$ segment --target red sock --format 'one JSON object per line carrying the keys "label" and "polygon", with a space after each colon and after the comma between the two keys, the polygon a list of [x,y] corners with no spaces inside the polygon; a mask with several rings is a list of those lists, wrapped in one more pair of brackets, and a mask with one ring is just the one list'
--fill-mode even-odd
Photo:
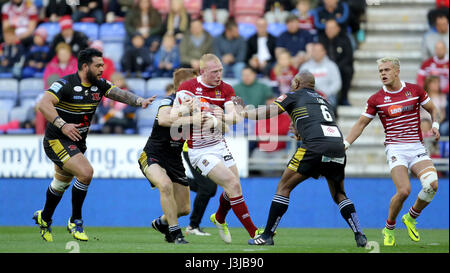
{"label": "red sock", "polygon": [[225,222],[225,218],[227,214],[231,208],[231,205],[228,197],[225,192],[223,192],[220,197],[219,202],[219,207],[217,211],[216,212],[216,219],[219,223],[223,223]]}
{"label": "red sock", "polygon": [[391,222],[388,220],[386,220],[386,222],[385,227],[390,230],[394,230],[395,228],[396,221]]}
{"label": "red sock", "polygon": [[419,216],[420,216],[421,211],[420,213],[420,211],[416,211],[412,206],[409,211],[410,216],[414,219],[415,219]]}
{"label": "red sock", "polygon": [[234,198],[229,198],[230,200],[231,207],[233,211],[239,220],[244,226],[247,231],[248,231],[249,235],[253,238],[257,229],[257,228],[253,223],[250,217],[248,209],[244,200],[243,196],[242,195]]}

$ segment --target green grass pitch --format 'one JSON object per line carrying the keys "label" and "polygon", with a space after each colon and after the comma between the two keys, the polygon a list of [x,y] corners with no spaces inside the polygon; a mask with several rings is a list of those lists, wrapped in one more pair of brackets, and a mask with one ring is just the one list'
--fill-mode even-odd
{"label": "green grass pitch", "polygon": [[449,229],[427,229],[419,230],[421,235],[421,241],[416,243],[410,240],[405,229],[396,229],[396,247],[384,247],[381,233],[381,229],[365,229],[368,241],[373,241],[371,249],[357,248],[352,233],[349,229],[331,229],[279,228],[275,239],[275,246],[249,246],[247,242],[249,238],[244,228],[230,228],[233,242],[228,245],[222,242],[215,228],[204,228],[212,236],[199,236],[189,235],[185,237],[190,243],[186,245],[176,245],[167,243],[163,240],[163,235],[150,228],[98,227],[86,227],[85,229],[89,237],[89,242],[76,241],[63,226],[55,226],[52,233],[54,241],[50,243],[42,240],[40,236],[38,227],[0,227],[0,253],[68,253],[72,251],[78,251],[82,253],[251,253],[255,254],[260,253],[368,253],[372,251],[383,253],[449,253]]}

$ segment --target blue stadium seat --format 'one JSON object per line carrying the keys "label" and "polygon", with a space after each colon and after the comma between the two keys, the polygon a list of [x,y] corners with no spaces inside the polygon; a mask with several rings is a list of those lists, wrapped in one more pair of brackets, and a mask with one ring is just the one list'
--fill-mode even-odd
{"label": "blue stadium seat", "polygon": [[17,121],[22,122],[26,121],[27,117],[27,112],[28,114],[29,107],[23,107],[18,106],[20,107],[14,107],[10,112],[10,118],[9,116],[10,121],[15,120],[19,120]]}
{"label": "blue stadium seat", "polygon": [[19,84],[17,80],[15,79],[0,79],[0,109],[2,109],[8,111],[12,109],[16,104],[17,101]]}
{"label": "blue stadium seat", "polygon": [[270,23],[272,24],[268,24],[267,31],[272,35],[276,37],[280,36],[281,34],[287,30],[287,28],[285,24],[283,23]]}
{"label": "blue stadium seat", "polygon": [[5,109],[2,107],[1,106],[1,99],[0,102],[0,125],[5,124],[9,122],[9,111]]}
{"label": "blue stadium seat", "polygon": [[172,78],[164,78],[160,77],[162,78],[150,78],[147,82],[146,96],[149,97],[155,95],[160,98],[165,97],[165,93],[166,87],[169,84],[173,83],[173,82]]}
{"label": "blue stadium seat", "polygon": [[221,35],[224,31],[224,25],[221,25],[223,24],[217,22],[213,22],[209,23],[205,22],[203,25],[204,30],[208,32],[211,36],[215,37]]}
{"label": "blue stadium seat", "polygon": [[103,53],[105,57],[110,58],[114,63],[117,71],[120,67],[120,62],[123,54],[124,52],[124,44],[121,42],[104,42],[103,47]]}
{"label": "blue stadium seat", "polygon": [[160,103],[161,100],[155,100],[148,108],[144,109],[141,108],[137,110],[136,115],[137,123],[137,127],[140,135],[144,135],[149,136],[151,133],[154,122]]}
{"label": "blue stadium seat", "polygon": [[243,38],[247,40],[249,38],[257,32],[256,26],[252,24],[248,23],[238,23],[238,27],[239,33]]}
{"label": "blue stadium seat", "polygon": [[98,40],[99,34],[99,28],[97,24],[96,23],[82,22],[75,22],[73,25],[73,29],[77,31],[79,31],[87,35],[90,41]]}
{"label": "blue stadium seat", "polygon": [[44,84],[42,79],[38,78],[25,78],[27,79],[22,79],[19,83],[19,95],[20,105],[23,106],[30,106],[34,105],[37,98],[40,95],[44,92]]}
{"label": "blue stadium seat", "polygon": [[105,23],[101,25],[100,24],[99,37],[103,42],[124,42],[127,36],[125,28],[123,22],[115,22],[113,23]]}
{"label": "blue stadium seat", "polygon": [[126,81],[126,83],[130,90],[132,91],[136,94],[142,97],[145,97],[146,95],[146,82],[144,79],[138,78],[127,78]]}
{"label": "blue stadium seat", "polygon": [[47,42],[49,42],[50,43],[56,35],[60,33],[60,27],[58,23],[48,22],[44,22],[38,26],[38,28],[42,28],[41,27],[46,29],[48,34],[47,38]]}

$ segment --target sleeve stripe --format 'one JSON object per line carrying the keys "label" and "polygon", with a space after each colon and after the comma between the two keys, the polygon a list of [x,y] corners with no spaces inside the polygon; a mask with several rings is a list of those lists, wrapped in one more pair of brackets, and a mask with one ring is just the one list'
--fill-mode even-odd
{"label": "sleeve stripe", "polygon": [[58,101],[59,103],[60,100],[54,93],[48,90],[46,91],[44,91],[54,96]]}
{"label": "sleeve stripe", "polygon": [[112,88],[116,87],[116,85],[112,85],[105,93],[105,96],[109,93]]}
{"label": "sleeve stripe", "polygon": [[419,104],[424,105],[427,103],[429,103],[427,102],[431,100],[430,97],[427,97],[424,101]]}
{"label": "sleeve stripe", "polygon": [[274,101],[273,104],[275,104],[284,111],[286,111],[278,102]]}
{"label": "sleeve stripe", "polygon": [[376,116],[372,115],[371,115],[365,112],[360,115],[362,115],[372,119]]}

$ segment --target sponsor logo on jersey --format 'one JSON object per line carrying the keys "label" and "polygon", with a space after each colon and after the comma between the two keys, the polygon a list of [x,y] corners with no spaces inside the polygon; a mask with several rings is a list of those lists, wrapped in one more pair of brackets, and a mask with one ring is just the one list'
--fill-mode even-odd
{"label": "sponsor logo on jersey", "polygon": [[63,87],[60,83],[56,82],[55,82],[50,86],[49,90],[51,90],[55,93],[58,93],[61,88]]}
{"label": "sponsor logo on jersey", "polygon": [[215,92],[216,98],[221,98],[221,91],[220,90],[216,90]]}
{"label": "sponsor logo on jersey", "polygon": [[388,109],[388,113],[390,117],[397,117],[399,116],[404,112],[410,111],[414,109],[414,105],[400,106],[402,105],[391,105]]}
{"label": "sponsor logo on jersey", "polygon": [[202,163],[206,168],[209,164],[208,160],[204,159],[202,162]]}
{"label": "sponsor logo on jersey", "polygon": [[280,96],[276,99],[276,102],[281,102],[288,96],[284,94]]}
{"label": "sponsor logo on jersey", "polygon": [[391,157],[391,162],[393,163],[397,161],[397,158],[394,156]]}
{"label": "sponsor logo on jersey", "polygon": [[73,99],[78,100],[82,100],[83,98],[83,96],[73,96]]}
{"label": "sponsor logo on jersey", "polygon": [[76,86],[72,89],[76,92],[81,92],[82,91],[82,87],[80,86]]}
{"label": "sponsor logo on jersey", "polygon": [[98,88],[97,86],[93,86],[89,89],[93,92],[95,92],[99,89]]}
{"label": "sponsor logo on jersey", "polygon": [[100,93],[92,93],[92,99],[96,101],[99,101],[100,99]]}
{"label": "sponsor logo on jersey", "polygon": [[201,87],[197,87],[196,90],[196,91],[200,96],[202,93],[202,88]]}
{"label": "sponsor logo on jersey", "polygon": [[73,145],[69,145],[68,148],[72,151],[77,149],[77,146],[72,144]]}
{"label": "sponsor logo on jersey", "polygon": [[405,95],[407,98],[411,98],[412,97],[412,93],[410,91],[406,91],[405,94]]}
{"label": "sponsor logo on jersey", "polygon": [[385,96],[384,99],[385,104],[387,102],[391,102],[391,97],[389,96]]}

